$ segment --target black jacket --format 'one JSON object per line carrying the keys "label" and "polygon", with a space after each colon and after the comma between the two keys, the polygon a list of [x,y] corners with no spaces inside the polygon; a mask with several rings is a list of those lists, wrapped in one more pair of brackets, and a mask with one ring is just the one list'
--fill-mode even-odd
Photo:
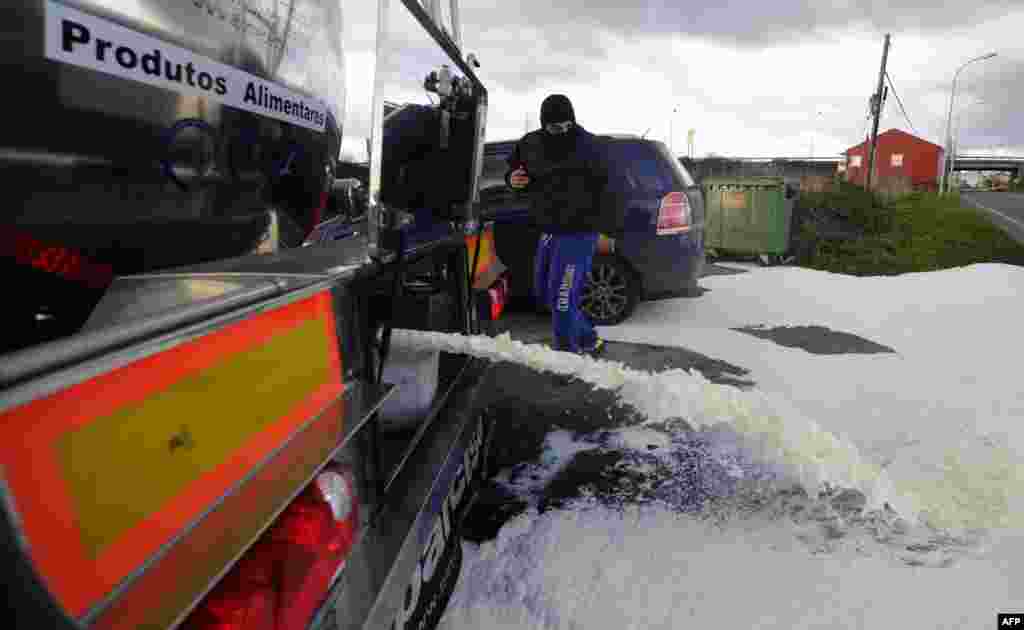
{"label": "black jacket", "polygon": [[570,132],[573,136],[565,156],[554,155],[545,132],[541,130],[530,132],[521,139],[507,160],[509,168],[505,176],[508,185],[512,171],[524,167],[531,181],[525,190],[529,194],[531,219],[538,228],[549,233],[597,232],[615,236],[621,233],[624,215],[620,200],[608,187],[611,177],[606,143],[576,124]]}

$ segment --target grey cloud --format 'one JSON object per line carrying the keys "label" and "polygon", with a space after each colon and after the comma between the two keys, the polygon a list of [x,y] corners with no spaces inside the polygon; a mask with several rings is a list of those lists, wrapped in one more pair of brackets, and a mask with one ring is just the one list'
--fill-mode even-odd
{"label": "grey cloud", "polygon": [[[965,146],[995,144],[1024,145],[1024,110],[1020,105],[1024,100],[1024,63],[995,65],[987,71],[974,75],[964,86],[963,91],[958,90],[958,109],[961,113],[963,124],[961,128],[961,144]],[[971,104],[979,99],[985,102],[981,105]]]}
{"label": "grey cloud", "polygon": [[565,28],[559,31],[552,29],[543,30],[528,26],[518,28],[485,28],[467,47],[468,53],[479,48],[482,67],[479,73],[483,81],[501,90],[515,92],[528,91],[540,86],[559,86],[570,82],[585,83],[597,81],[602,67],[610,60],[610,53],[592,36],[582,37],[583,30]]}
{"label": "grey cloud", "polygon": [[[1024,99],[1024,61],[1002,58],[996,60],[975,66],[973,71],[961,75],[957,92],[957,105],[954,115],[959,114],[963,121],[960,139],[963,146],[994,144],[998,138],[998,144],[1024,145],[1024,115],[1020,106]],[[894,77],[897,88],[912,121],[919,131],[928,130],[937,135],[932,140],[940,141],[945,132],[947,100],[955,67],[950,67],[945,78],[914,81],[912,76]],[[939,117],[928,117],[919,104],[928,93],[942,95],[943,108]],[[890,94],[887,110],[893,115],[892,120],[902,121],[895,98]],[[985,49],[984,44],[979,44],[979,50]],[[978,99],[985,102],[978,105]]]}
{"label": "grey cloud", "polygon": [[844,2],[823,2],[819,0],[701,0],[685,3],[674,0],[649,0],[640,4],[617,1],[561,0],[556,4],[547,2],[493,3],[467,3],[463,10],[466,23],[480,24],[527,25],[539,27],[548,41],[554,45],[568,31],[576,41],[586,41],[587,30],[600,29],[628,38],[664,35],[688,35],[734,46],[759,48],[820,37],[820,32],[866,22],[879,29],[893,31],[910,30],[928,32],[975,24],[1002,15],[1014,8],[1020,8],[1020,0],[976,0],[968,5],[950,3],[946,6],[933,0],[848,0]]}
{"label": "grey cloud", "polygon": [[[982,0],[945,8],[936,0],[697,0],[687,3],[676,0],[653,0],[642,2],[566,0],[510,3],[505,0],[463,0],[461,13],[467,52],[478,52],[483,66],[478,73],[491,92],[496,125],[506,98],[574,83],[594,84],[605,67],[616,63],[608,44],[608,34],[629,42],[684,35],[731,47],[753,50],[811,40],[828,40],[855,23],[869,22],[882,32],[918,33],[927,38],[996,18],[1022,6],[1020,0]],[[963,145],[997,136],[1003,144],[1024,145],[1024,133],[1019,104],[1024,101],[1024,77],[1019,66],[1008,66],[996,73],[994,65],[984,73],[972,73],[963,88],[989,101],[987,107],[970,110],[962,136]],[[742,124],[770,130],[779,137],[798,137],[809,132],[812,122],[759,120],[759,111],[787,111],[814,108],[788,99],[784,81],[775,94],[756,94],[757,106],[716,103],[715,94],[696,89],[689,94],[707,111],[731,114]],[[942,124],[920,104],[927,98],[948,93],[948,80],[895,75],[900,94],[920,135],[935,141]],[[862,139],[869,84],[860,98],[831,98],[832,120],[822,120],[818,132],[850,139],[851,145]],[[346,2],[346,34],[353,33],[360,46],[372,46],[376,15],[352,0]],[[685,80],[687,64],[713,63],[713,59],[666,59],[658,54],[644,63],[656,68],[679,67],[672,81]],[[892,96],[882,127],[906,126]],[[521,113],[509,118],[516,129],[521,128]],[[402,54],[417,55],[422,48],[414,45]]]}

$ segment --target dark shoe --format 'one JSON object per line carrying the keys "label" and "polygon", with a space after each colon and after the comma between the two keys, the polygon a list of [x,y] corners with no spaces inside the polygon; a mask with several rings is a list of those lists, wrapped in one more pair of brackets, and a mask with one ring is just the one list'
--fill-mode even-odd
{"label": "dark shoe", "polygon": [[604,352],[606,345],[605,340],[598,338],[594,344],[594,345],[586,349],[582,350],[580,354],[592,357],[596,357],[600,355]]}
{"label": "dark shoe", "polygon": [[553,350],[561,352],[571,352],[571,351],[567,343],[561,339],[557,338],[553,338],[551,342],[550,346]]}

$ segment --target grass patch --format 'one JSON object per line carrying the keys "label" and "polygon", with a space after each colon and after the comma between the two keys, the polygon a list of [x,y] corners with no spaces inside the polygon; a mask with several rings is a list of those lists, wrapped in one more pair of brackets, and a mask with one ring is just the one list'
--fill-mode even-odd
{"label": "grass patch", "polygon": [[847,187],[831,194],[808,195],[800,203],[806,207],[839,207],[843,203],[850,223],[863,230],[864,237],[834,240],[817,238],[812,225],[804,223],[800,237],[815,244],[806,249],[798,263],[805,267],[854,275],[890,275],[902,273],[931,271],[987,262],[995,262],[1024,265],[1024,248],[991,223],[976,209],[961,206],[958,194],[943,197],[930,193],[915,193],[887,204],[872,204],[871,194],[859,189],[853,191]]}

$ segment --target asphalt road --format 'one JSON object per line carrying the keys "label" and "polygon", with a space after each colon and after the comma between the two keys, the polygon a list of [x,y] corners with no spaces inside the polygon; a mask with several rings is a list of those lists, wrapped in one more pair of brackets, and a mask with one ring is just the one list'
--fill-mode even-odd
{"label": "asphalt road", "polygon": [[961,194],[962,200],[987,214],[993,223],[1004,230],[1019,243],[1024,244],[1024,193],[992,192],[970,192]]}

